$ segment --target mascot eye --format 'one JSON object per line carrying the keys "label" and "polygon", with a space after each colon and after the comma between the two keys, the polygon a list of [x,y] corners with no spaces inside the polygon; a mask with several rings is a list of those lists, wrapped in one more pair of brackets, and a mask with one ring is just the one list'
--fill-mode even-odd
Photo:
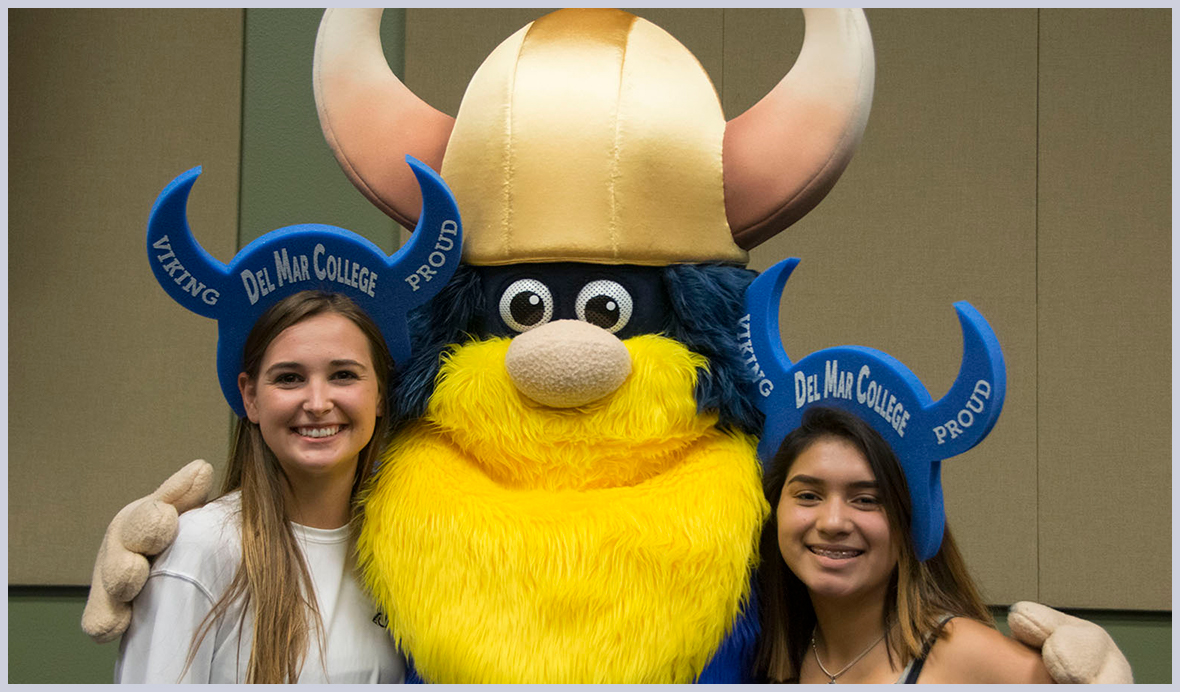
{"label": "mascot eye", "polygon": [[632,298],[626,289],[616,282],[607,280],[598,280],[589,283],[580,291],[576,301],[575,308],[578,319],[588,322],[614,333],[624,328],[631,318],[633,304]]}
{"label": "mascot eye", "polygon": [[514,331],[523,332],[548,322],[553,317],[554,303],[549,289],[542,283],[534,279],[522,279],[512,283],[504,292],[500,300],[500,315],[504,323]]}

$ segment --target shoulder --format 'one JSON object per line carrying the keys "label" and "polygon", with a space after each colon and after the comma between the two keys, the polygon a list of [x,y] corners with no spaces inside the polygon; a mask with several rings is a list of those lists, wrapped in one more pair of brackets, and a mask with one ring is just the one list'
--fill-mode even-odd
{"label": "shoulder", "polygon": [[931,649],[920,680],[924,683],[1047,683],[1052,681],[1045,668],[1039,651],[1030,648],[977,621],[964,617],[955,617],[943,627],[943,634]]}
{"label": "shoulder", "polygon": [[240,531],[240,503],[238,493],[233,493],[222,497],[201,507],[180,515],[177,535],[173,543],[152,563],[151,576],[165,575],[197,580],[205,584],[222,582],[227,574],[230,580],[240,561],[241,548]]}
{"label": "shoulder", "polygon": [[189,548],[213,548],[229,542],[240,545],[240,494],[235,492],[219,498],[203,506],[180,515],[177,537],[173,545]]}

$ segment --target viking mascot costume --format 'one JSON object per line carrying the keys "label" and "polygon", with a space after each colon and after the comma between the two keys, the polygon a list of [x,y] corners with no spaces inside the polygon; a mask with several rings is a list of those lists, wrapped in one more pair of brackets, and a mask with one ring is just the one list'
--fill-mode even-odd
{"label": "viking mascot costume", "polygon": [[[707,74],[689,51],[656,25],[618,10],[560,10],[530,23],[500,44],[475,73],[454,119],[418,99],[388,70],[379,41],[380,9],[326,11],[315,47],[314,88],[323,131],[345,173],[375,206],[412,228],[421,202],[416,180],[402,161],[408,154],[437,170],[455,195],[463,227],[462,263],[438,296],[408,316],[412,355],[395,378],[393,401],[400,424],[367,493],[357,547],[365,584],[416,675],[426,682],[734,682],[746,680],[758,631],[756,596],[751,587],[767,505],[761,491],[758,441],[766,419],[750,360],[742,332],[746,293],[756,274],[744,268],[748,251],[802,217],[826,195],[850,160],[868,121],[875,66],[867,22],[861,10],[806,10],[806,39],[796,65],[763,100],[727,123]],[[176,512],[201,500],[210,475],[207,466],[190,465],[154,494],[121,511],[105,536],[83,627],[100,641],[116,637],[127,625],[129,602],[147,576],[146,558],[172,539]],[[1130,678],[1125,662],[1105,633],[1090,624],[1032,605],[1013,628],[1036,647],[1052,633],[1044,652],[1050,671],[1063,681]],[[433,277],[427,266],[407,284]]]}

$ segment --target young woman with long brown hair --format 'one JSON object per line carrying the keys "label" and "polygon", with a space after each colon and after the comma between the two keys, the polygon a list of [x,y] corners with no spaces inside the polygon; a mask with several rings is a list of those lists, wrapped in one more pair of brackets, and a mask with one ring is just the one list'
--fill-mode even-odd
{"label": "young woman with long brown hair", "polygon": [[910,497],[900,463],[885,440],[864,421],[842,410],[818,407],[805,412],[801,426],[786,436],[763,481],[766,497],[774,511],[762,533],[760,583],[763,634],[756,665],[760,677],[773,682],[832,683],[1052,682],[1038,653],[999,633],[971,578],[947,526],[938,554],[923,563],[917,560],[910,532],[911,510]]}
{"label": "young woman with long brown hair", "polygon": [[370,474],[384,438],[387,383],[393,365],[381,331],[347,296],[304,290],[277,303],[257,320],[246,342],[238,384],[248,417],[239,418],[222,495],[202,508],[182,514],[177,540],[154,562],[148,582],[136,600],[131,627],[123,639],[115,680],[122,682],[334,682],[401,682],[406,665],[354,575],[350,524],[356,513],[356,494]]}

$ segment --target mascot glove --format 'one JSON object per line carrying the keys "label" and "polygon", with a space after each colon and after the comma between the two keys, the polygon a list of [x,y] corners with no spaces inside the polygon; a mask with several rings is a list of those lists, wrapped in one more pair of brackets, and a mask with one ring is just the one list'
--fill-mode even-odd
{"label": "mascot glove", "polygon": [[1041,650],[1044,663],[1049,673],[1057,683],[1074,683],[1124,684],[1133,682],[1131,667],[1109,634],[1098,625],[1039,604],[1025,601],[1014,604],[1009,610],[1008,623],[1014,637],[1027,645]]}
{"label": "mascot glove", "polygon": [[98,553],[87,603],[82,618],[82,629],[98,643],[108,642],[121,635],[129,625],[131,617],[130,602],[141,590],[149,574],[148,556],[156,555],[170,545],[178,532],[178,514],[204,504],[212,482],[212,466],[203,460],[195,460],[169,478],[152,494],[131,503],[118,512],[107,529]]}

